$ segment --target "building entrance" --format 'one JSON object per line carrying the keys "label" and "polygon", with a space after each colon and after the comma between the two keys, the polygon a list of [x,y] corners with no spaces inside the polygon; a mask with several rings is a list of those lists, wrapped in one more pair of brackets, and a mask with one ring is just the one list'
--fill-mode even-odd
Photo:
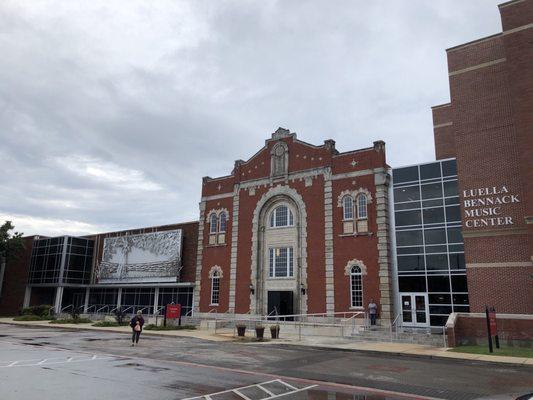
{"label": "building entrance", "polygon": [[293,315],[293,291],[268,291],[268,315]]}
{"label": "building entrance", "polygon": [[419,327],[425,327],[429,326],[428,309],[428,295],[425,293],[400,293],[401,300],[402,320],[404,326]]}

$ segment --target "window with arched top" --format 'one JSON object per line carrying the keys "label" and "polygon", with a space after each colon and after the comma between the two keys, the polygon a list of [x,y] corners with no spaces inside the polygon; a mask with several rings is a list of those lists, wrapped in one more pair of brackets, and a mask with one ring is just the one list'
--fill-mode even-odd
{"label": "window with arched top", "polygon": [[351,196],[347,195],[345,196],[344,196],[342,200],[343,214],[343,219],[346,220],[352,220],[353,218],[353,213],[354,209],[353,204],[353,199]]}
{"label": "window with arched top", "polygon": [[293,226],[294,224],[294,217],[292,212],[290,208],[286,205],[277,206],[271,213],[269,225],[271,228]]}
{"label": "window with arched top", "polygon": [[350,307],[363,307],[363,296],[362,275],[362,271],[360,267],[356,265],[351,267],[350,274],[350,296],[351,302]]}
{"label": "window with arched top", "polygon": [[364,194],[360,194],[357,199],[357,218],[360,219],[366,219],[367,217],[367,196]]}
{"label": "window with arched top", "polygon": [[209,220],[210,222],[210,234],[215,234],[217,233],[218,225],[218,218],[216,214],[214,213],[213,212],[210,216]]}
{"label": "window with arched top", "polygon": [[227,232],[226,231],[226,227],[227,217],[225,212],[221,212],[219,216],[219,233]]}
{"label": "window with arched top", "polygon": [[211,281],[211,301],[210,305],[219,305],[220,280],[220,274],[219,272],[215,270],[212,274]]}

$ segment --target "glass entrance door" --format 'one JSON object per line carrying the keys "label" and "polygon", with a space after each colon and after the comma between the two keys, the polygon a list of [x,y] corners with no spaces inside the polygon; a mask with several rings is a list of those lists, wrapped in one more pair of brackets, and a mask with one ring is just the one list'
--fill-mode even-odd
{"label": "glass entrance door", "polygon": [[402,318],[403,326],[424,327],[429,326],[428,313],[428,295],[425,293],[400,293],[401,300]]}

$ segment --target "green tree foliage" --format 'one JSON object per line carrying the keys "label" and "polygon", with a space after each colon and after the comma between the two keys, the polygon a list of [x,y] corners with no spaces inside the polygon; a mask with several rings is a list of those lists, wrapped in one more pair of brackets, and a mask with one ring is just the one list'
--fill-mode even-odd
{"label": "green tree foliage", "polygon": [[22,237],[23,234],[18,232],[10,233],[14,228],[14,226],[11,221],[6,221],[0,228],[0,259],[4,258],[8,262],[18,257],[24,248],[24,243]]}

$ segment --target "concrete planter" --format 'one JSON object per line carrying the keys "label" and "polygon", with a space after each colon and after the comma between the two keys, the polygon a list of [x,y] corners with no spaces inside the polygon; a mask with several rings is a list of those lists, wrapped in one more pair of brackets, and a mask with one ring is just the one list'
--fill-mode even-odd
{"label": "concrete planter", "polygon": [[237,326],[237,332],[238,336],[243,337],[245,336],[246,326],[244,325],[239,325],[241,326]]}
{"label": "concrete planter", "polygon": [[257,339],[263,339],[264,335],[264,332],[265,328],[263,327],[257,327],[255,328],[256,332],[256,335]]}
{"label": "concrete planter", "polygon": [[276,326],[270,326],[271,335],[272,339],[276,339],[279,338],[279,332],[280,328],[279,325],[274,325]]}

